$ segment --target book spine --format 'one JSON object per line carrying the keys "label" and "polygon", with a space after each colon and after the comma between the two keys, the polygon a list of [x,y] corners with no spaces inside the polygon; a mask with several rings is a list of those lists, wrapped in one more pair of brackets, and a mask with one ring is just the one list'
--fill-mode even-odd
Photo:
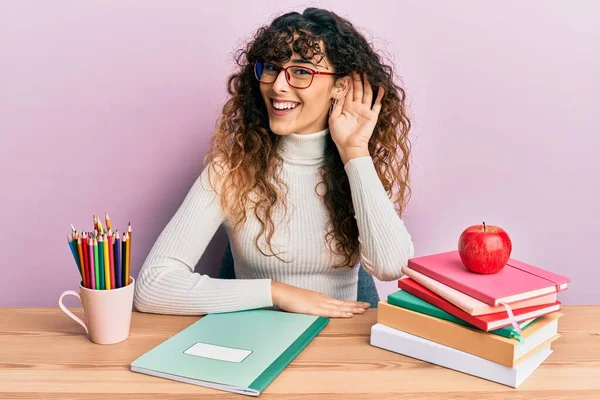
{"label": "book spine", "polygon": [[444,367],[516,388],[552,353],[550,346],[546,346],[524,363],[524,370],[520,371],[516,368],[512,368],[459,351],[446,346],[440,348],[414,338],[408,339],[404,336],[400,336],[381,326],[373,325],[371,332],[370,344],[374,346],[421,360]]}
{"label": "book spine", "polygon": [[[417,312],[463,325],[473,327],[473,325],[442,309],[441,307],[437,306],[430,301],[423,299],[422,300],[426,301],[437,308],[435,309],[430,309],[414,305],[413,303],[397,299],[390,295],[387,298],[388,303],[396,306],[401,307]],[[424,297],[419,294],[418,296],[405,289],[402,287],[400,288],[404,290],[414,296],[419,298]]]}
{"label": "book spine", "polygon": [[478,328],[484,331],[489,331],[489,325],[486,323],[476,318],[474,318],[462,310],[448,303],[444,303],[433,297],[427,295],[423,293],[419,293],[410,286],[402,283],[401,289],[406,291],[411,294],[424,300],[433,305]]}
{"label": "book spine", "polygon": [[498,306],[499,304],[496,299],[479,290],[471,288],[460,282],[449,279],[433,270],[425,268],[418,264],[412,263],[409,259],[409,267],[416,271],[455,289],[461,292],[492,306]]}
{"label": "book spine", "polygon": [[259,393],[263,391],[281,372],[316,336],[329,322],[329,318],[322,317],[318,317],[283,353],[252,382],[248,387],[258,391]]}
{"label": "book spine", "polygon": [[[409,268],[402,268],[402,272],[406,274],[409,278],[423,286],[467,313],[473,316],[490,313],[488,312],[481,312],[481,308],[473,308],[459,297],[431,283],[431,279],[423,274],[420,273]],[[443,285],[450,290],[457,291],[447,285]],[[483,307],[489,307],[486,303]],[[478,303],[483,304],[479,300]]]}
{"label": "book spine", "polygon": [[515,341],[448,321],[442,320],[384,303],[381,303],[378,310],[377,323],[420,337],[424,339],[456,349],[513,368],[515,361]]}

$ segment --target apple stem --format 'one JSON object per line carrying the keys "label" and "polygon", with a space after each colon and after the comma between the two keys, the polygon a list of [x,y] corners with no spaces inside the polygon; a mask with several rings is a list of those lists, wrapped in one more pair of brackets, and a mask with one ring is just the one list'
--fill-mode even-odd
{"label": "apple stem", "polygon": [[486,229],[485,222],[483,222],[483,230],[485,233]]}

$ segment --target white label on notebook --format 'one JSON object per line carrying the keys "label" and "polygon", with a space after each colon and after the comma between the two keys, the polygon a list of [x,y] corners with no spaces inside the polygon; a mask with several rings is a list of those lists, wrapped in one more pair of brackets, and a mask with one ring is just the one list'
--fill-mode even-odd
{"label": "white label on notebook", "polygon": [[242,362],[246,357],[252,353],[253,351],[220,346],[206,343],[198,342],[183,352],[183,353],[191,355],[219,360],[233,362]]}

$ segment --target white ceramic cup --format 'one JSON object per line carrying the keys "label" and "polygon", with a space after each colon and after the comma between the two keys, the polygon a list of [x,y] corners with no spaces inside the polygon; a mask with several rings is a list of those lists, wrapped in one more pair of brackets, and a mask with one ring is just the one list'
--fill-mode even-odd
{"label": "white ceramic cup", "polygon": [[[85,330],[92,342],[99,344],[112,344],[121,342],[125,340],[129,337],[131,317],[133,306],[134,286],[135,282],[132,276],[128,285],[117,289],[101,290],[85,288],[80,282],[79,289],[79,294],[75,291],[71,290],[64,291],[60,296],[58,302],[61,309],[70,317],[80,324]],[[83,321],[70,311],[63,303],[63,297],[71,295],[79,299],[84,309],[85,321]]]}

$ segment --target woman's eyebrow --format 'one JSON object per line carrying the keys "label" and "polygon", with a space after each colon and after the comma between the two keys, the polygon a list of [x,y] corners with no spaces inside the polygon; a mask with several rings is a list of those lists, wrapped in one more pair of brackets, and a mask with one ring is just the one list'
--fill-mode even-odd
{"label": "woman's eyebrow", "polygon": [[[312,62],[313,61],[302,59],[295,59],[290,61],[295,64],[310,64],[314,66],[315,68],[317,67],[319,67]],[[323,65],[319,65],[322,67],[326,69],[328,69],[327,66]]]}

